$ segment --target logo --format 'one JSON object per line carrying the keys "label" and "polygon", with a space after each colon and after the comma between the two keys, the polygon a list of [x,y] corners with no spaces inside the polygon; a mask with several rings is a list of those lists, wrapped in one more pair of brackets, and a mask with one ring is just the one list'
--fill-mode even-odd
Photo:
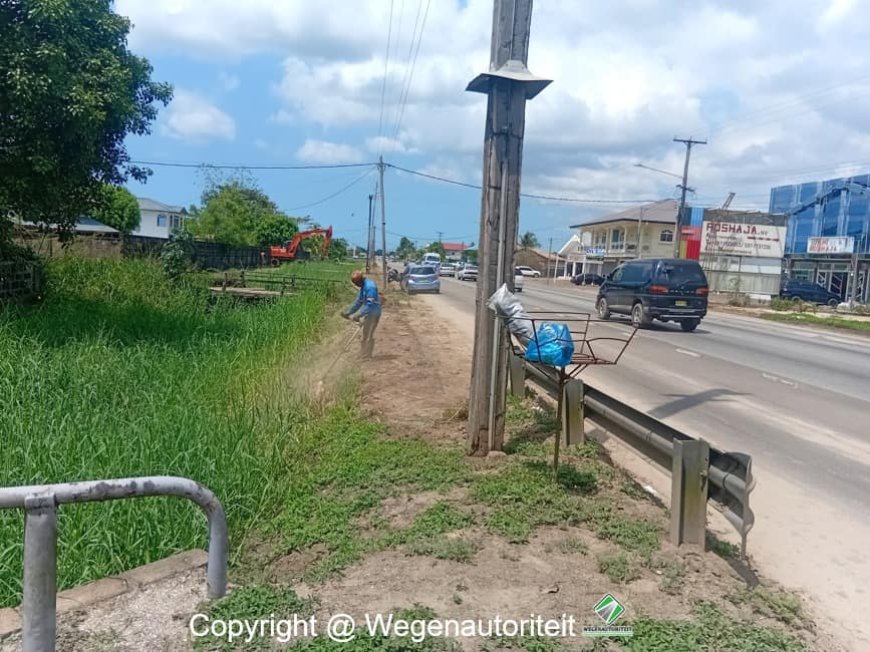
{"label": "logo", "polygon": [[607,594],[597,603],[593,609],[598,616],[608,625],[612,625],[624,614],[625,610],[624,606],[611,595]]}
{"label": "logo", "polygon": [[604,626],[587,626],[583,628],[583,636],[590,637],[628,637],[633,636],[633,628],[630,626],[616,626],[615,624],[625,613],[626,609],[612,594],[607,594],[593,607],[593,611],[599,616],[604,623]]}

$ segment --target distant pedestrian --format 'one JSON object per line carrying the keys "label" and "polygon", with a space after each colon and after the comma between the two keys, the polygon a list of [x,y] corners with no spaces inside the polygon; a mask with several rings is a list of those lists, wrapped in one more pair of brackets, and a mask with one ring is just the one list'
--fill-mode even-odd
{"label": "distant pedestrian", "polygon": [[350,319],[357,323],[362,322],[362,334],[361,355],[362,359],[371,359],[374,345],[374,333],[377,327],[381,314],[381,298],[376,283],[371,279],[365,277],[362,271],[356,270],[351,275],[352,284],[360,289],[356,300],[349,308],[341,313],[342,317]]}

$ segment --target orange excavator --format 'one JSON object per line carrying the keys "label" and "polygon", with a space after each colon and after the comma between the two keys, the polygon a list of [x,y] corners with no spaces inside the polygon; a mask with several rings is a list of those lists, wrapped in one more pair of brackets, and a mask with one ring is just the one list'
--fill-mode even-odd
{"label": "orange excavator", "polygon": [[292,240],[287,242],[282,246],[271,246],[270,249],[272,264],[276,266],[283,262],[307,259],[311,255],[300,247],[303,240],[313,236],[320,235],[324,235],[324,241],[321,253],[321,258],[326,258],[328,254],[333,234],[333,230],[330,225],[328,228],[317,228],[297,233]]}

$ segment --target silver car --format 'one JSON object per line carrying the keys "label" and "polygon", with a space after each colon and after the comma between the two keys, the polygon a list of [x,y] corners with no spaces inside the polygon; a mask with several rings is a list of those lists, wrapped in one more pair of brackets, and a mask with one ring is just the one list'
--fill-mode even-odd
{"label": "silver car", "polygon": [[476,281],[478,277],[478,266],[473,264],[467,264],[456,272],[456,276],[457,280],[465,281],[470,280]]}
{"label": "silver car", "polygon": [[437,272],[435,268],[430,266],[411,266],[403,277],[402,282],[403,289],[409,294],[424,292],[440,293],[440,280]]}

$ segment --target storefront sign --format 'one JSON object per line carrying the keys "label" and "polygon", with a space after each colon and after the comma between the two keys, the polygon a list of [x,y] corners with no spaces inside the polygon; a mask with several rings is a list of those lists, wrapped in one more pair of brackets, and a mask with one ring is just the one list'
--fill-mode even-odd
{"label": "storefront sign", "polygon": [[786,226],[781,226],[704,221],[701,243],[701,253],[720,255],[751,256],[773,258],[782,258],[784,254],[784,243],[786,235]]}
{"label": "storefront sign", "polygon": [[854,237],[811,237],[808,241],[808,245],[807,252],[815,254],[840,254],[844,253],[851,254],[854,250]]}

